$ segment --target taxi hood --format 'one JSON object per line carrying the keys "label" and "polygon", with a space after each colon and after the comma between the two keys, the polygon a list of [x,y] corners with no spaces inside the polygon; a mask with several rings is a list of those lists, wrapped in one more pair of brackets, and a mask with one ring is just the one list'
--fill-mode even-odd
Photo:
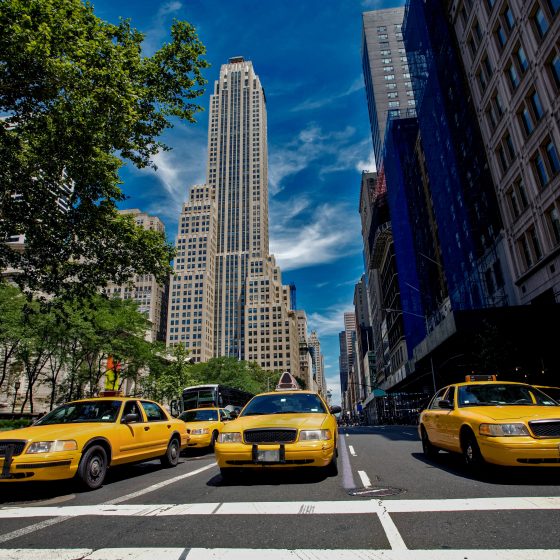
{"label": "taxi hood", "polygon": [[230,432],[239,431],[243,431],[247,429],[272,428],[316,429],[321,429],[327,417],[327,414],[319,413],[282,413],[278,414],[252,415],[240,417],[230,422],[228,422],[224,431]]}
{"label": "taxi hood", "polygon": [[115,423],[95,422],[97,423],[77,423],[57,424],[29,426],[29,427],[5,431],[0,434],[0,440],[13,439],[18,439],[32,441],[46,441],[70,439],[81,440],[85,437],[96,435],[101,435],[115,426]]}
{"label": "taxi hood", "polygon": [[560,406],[520,406],[504,405],[506,406],[478,407],[470,407],[469,410],[475,413],[477,418],[483,421],[493,421],[508,422],[531,421],[539,419],[560,419]]}

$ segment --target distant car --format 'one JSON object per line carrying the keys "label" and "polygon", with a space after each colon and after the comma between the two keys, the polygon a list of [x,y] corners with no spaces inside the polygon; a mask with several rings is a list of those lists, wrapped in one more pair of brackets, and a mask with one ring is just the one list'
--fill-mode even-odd
{"label": "distant car", "polygon": [[549,396],[533,386],[521,383],[494,381],[477,381],[475,376],[469,376],[466,382],[450,385],[441,389],[435,394],[427,408],[421,414],[418,428],[425,456],[433,457],[440,449],[463,454],[466,465],[478,473],[486,463],[505,466],[560,466],[560,406]]}
{"label": "distant car", "polygon": [[314,392],[295,389],[263,393],[256,396],[244,407],[237,418],[228,423],[221,432],[215,446],[215,453],[222,476],[226,479],[239,469],[252,469],[298,467],[324,468],[329,475],[337,475],[337,422],[334,413],[340,412],[340,407],[329,408],[320,395]]}
{"label": "distant car", "polygon": [[201,408],[185,411],[178,417],[185,422],[188,436],[187,447],[203,448],[206,447],[213,448],[220,432],[224,426],[224,422],[231,420],[227,410],[219,408],[210,407],[208,408]]}
{"label": "distant car", "polygon": [[86,399],[63,404],[44,416],[30,427],[0,433],[0,482],[49,481],[76,477],[86,488],[95,489],[102,486],[108,467],[127,463],[145,461],[159,458],[165,467],[175,467],[178,463],[180,452],[187,444],[187,435],[184,422],[171,418],[161,405],[149,400],[116,396]]}

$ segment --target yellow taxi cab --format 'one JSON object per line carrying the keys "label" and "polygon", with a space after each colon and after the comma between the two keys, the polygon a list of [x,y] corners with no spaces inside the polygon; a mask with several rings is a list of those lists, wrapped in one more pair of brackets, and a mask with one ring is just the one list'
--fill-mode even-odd
{"label": "yellow taxi cab", "polygon": [[236,471],[244,469],[268,468],[305,467],[323,468],[330,475],[337,475],[337,422],[334,414],[340,411],[340,407],[329,407],[319,394],[311,391],[301,390],[294,377],[285,371],[282,375],[276,391],[263,393],[255,396],[247,403],[237,418],[227,423],[219,434],[215,447],[216,458],[223,478],[229,477]]}
{"label": "yellow taxi cab", "polygon": [[178,464],[180,452],[187,444],[187,435],[184,422],[173,418],[157,403],[149,400],[116,396],[80,400],[66,403],[53,410],[29,427],[0,433],[0,482],[49,481],[76,477],[86,488],[95,489],[103,484],[107,470],[111,466],[159,458],[164,466],[173,467]]}
{"label": "yellow taxi cab", "polygon": [[418,428],[425,456],[433,457],[440,450],[462,453],[466,465],[474,471],[480,471],[485,463],[506,466],[560,466],[560,407],[554,399],[531,385],[513,382],[497,381],[495,376],[467,376],[466,382],[449,385],[438,391],[420,416]]}
{"label": "yellow taxi cab", "polygon": [[224,426],[224,423],[230,419],[229,413],[225,409],[221,408],[207,407],[209,408],[198,408],[185,411],[178,416],[186,423],[188,438],[187,447],[202,448],[208,447],[213,448],[220,432]]}

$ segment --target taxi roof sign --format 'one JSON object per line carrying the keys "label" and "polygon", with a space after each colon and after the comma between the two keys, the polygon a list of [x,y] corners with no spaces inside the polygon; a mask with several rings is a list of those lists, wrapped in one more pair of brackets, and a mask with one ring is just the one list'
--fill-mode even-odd
{"label": "taxi roof sign", "polygon": [[300,390],[300,387],[295,377],[288,372],[283,372],[278,383],[276,387],[276,391]]}
{"label": "taxi roof sign", "polygon": [[496,375],[468,375],[464,378],[466,382],[489,381],[496,381],[497,378]]}

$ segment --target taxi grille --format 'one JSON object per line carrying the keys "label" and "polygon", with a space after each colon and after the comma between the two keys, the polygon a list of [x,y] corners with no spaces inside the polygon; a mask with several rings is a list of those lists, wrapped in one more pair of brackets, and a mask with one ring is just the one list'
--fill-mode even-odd
{"label": "taxi grille", "polygon": [[552,420],[546,420],[530,421],[529,425],[533,433],[536,437],[547,438],[551,438],[560,437],[560,419],[556,419]]}
{"label": "taxi grille", "polygon": [[293,429],[255,429],[253,430],[246,430],[244,433],[244,438],[246,443],[288,443],[296,441],[297,430]]}
{"label": "taxi grille", "polygon": [[26,444],[26,440],[0,440],[0,457],[6,457],[8,447],[11,446],[13,447],[13,451],[12,456],[16,456],[21,454]]}

